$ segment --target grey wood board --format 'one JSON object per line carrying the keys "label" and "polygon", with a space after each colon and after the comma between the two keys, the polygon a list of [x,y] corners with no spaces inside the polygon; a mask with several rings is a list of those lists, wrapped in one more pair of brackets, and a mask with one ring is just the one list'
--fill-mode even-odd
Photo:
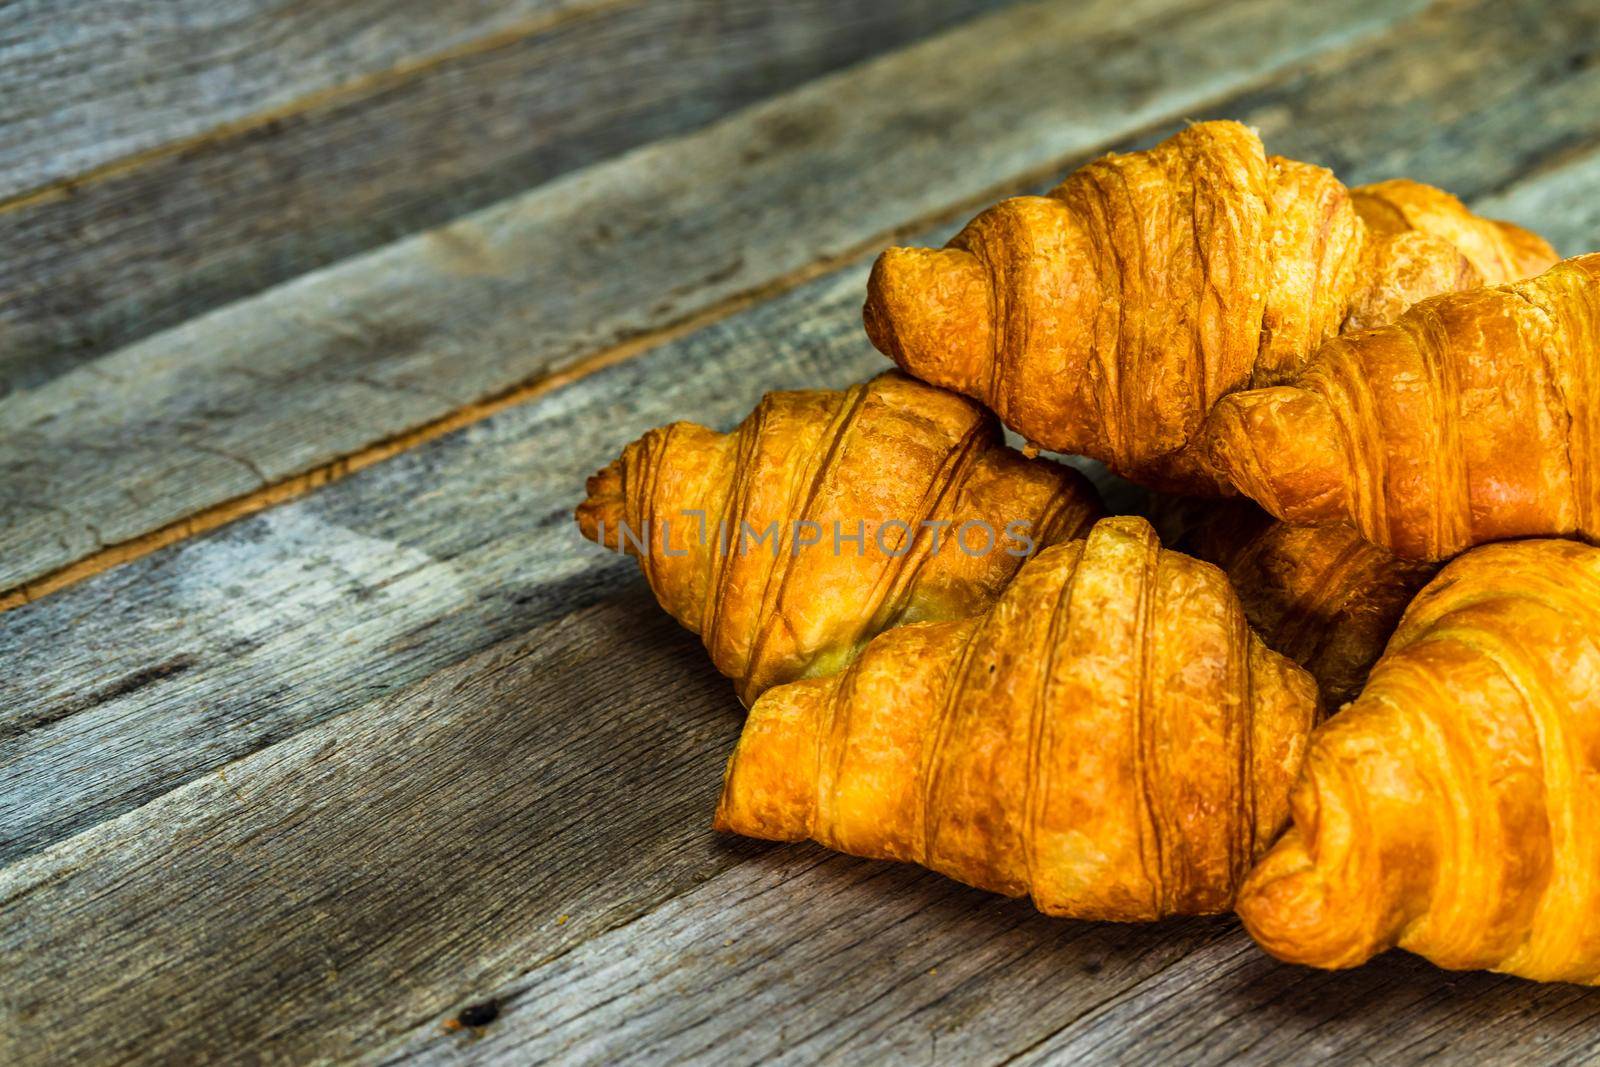
{"label": "grey wood board", "polygon": [[418,0],[314,0],[300,4],[273,0],[132,0],[89,18],[74,0],[40,0],[0,6],[0,200],[160,147],[345,84],[537,20],[599,5],[593,0],[460,0],[448,4]]}
{"label": "grey wood board", "polygon": [[[1234,105],[1249,115],[1273,151],[1328,166],[1350,184],[1404,176],[1437,184],[1472,202],[1577,161],[1587,149],[1600,148],[1600,6],[1589,0],[1479,5],[1454,1],[1435,5],[1397,31],[1378,38],[1353,63],[1330,56],[1311,61],[1280,84],[1242,95]],[[1529,223],[1562,233],[1567,206]],[[1590,249],[1581,245],[1565,247],[1569,254]]]}
{"label": "grey wood board", "polygon": [[984,894],[915,867],[858,860],[799,845],[770,847],[625,926],[617,927],[530,971],[493,997],[498,1015],[474,1040],[428,1019],[368,1062],[506,1065],[536,1062],[647,1064],[695,1060],[742,1063],[999,1063],[1176,964],[1188,954],[1238,931],[1225,919],[1178,920],[1154,924],[1098,924],[1049,919],[1025,902]]}
{"label": "grey wood board", "polygon": [[[696,128],[740,107],[953,25],[1008,0],[900,0],[872,5],[850,0],[804,0],[779,5],[751,0],[657,0],[647,3],[592,5],[542,28],[320,100],[285,115],[223,131],[178,151],[159,153],[74,184],[70,195],[38,197],[0,211],[0,390],[32,388],[95,356],[296,275],[446,221],[628,148]],[[373,19],[371,29],[406,23],[406,9],[380,20],[366,3],[332,7],[317,23],[335,31],[350,18]],[[276,25],[269,10],[252,15],[258,33]]]}
{"label": "grey wood board", "polygon": [[1600,249],[1600,150],[1576,154],[1559,165],[1532,176],[1503,191],[1484,198],[1479,205],[1482,211],[1537,229],[1551,239],[1565,254],[1572,255]]}
{"label": "grey wood board", "polygon": [[[8,1064],[76,1062],[306,1062],[349,1057],[431,1017],[729,867],[754,847],[707,831],[722,756],[740,727],[739,705],[687,637],[632,590],[620,600],[539,627],[391,698],[375,701],[218,771],[50,852],[0,871],[0,1060]],[[612,637],[622,629],[631,637],[624,655]]]}
{"label": "grey wood board", "polygon": [[497,1016],[473,1041],[430,1020],[371,1061],[494,1064],[538,1062],[652,1063],[703,1058],[726,1062],[839,1063],[1243,1063],[1412,1062],[1441,1054],[1447,1061],[1507,1064],[1593,1057],[1600,1034],[1584,1024],[1600,1011],[1600,990],[1532,983],[1486,973],[1450,974],[1403,953],[1391,953],[1357,970],[1329,973],[1283,965],[1260,952],[1230,917],[1129,925],[1081,923],[1041,917],[1027,904],[975,893],[913,868],[823,856],[813,846],[781,846],[753,857],[629,924],[595,937],[493,993]]}
{"label": "grey wood board", "polygon": [[458,408],[833,262],[871,251],[904,226],[1059,168],[1062,158],[1095,150],[1152,122],[1192,113],[1322,49],[1355,40],[1402,16],[1409,5],[1366,0],[1334,7],[1272,0],[1192,7],[1191,0],[1097,0],[1081,7],[1018,8],[812,84],[682,139],[641,148],[445,226],[314,272],[87,364],[35,390],[0,399],[0,589],[14,587],[97,551],[387,439]]}
{"label": "grey wood board", "polygon": [[1071,1063],[1085,1060],[1264,1064],[1349,1062],[1503,1064],[1591,1062],[1600,1054],[1600,1031],[1591,1022],[1600,1012],[1600,990],[1564,984],[1543,985],[1488,972],[1444,972],[1416,957],[1396,951],[1350,971],[1326,972],[1283,965],[1260,952],[1241,930],[1232,938],[1203,948],[1180,964],[1103,1004],[1092,1013],[1051,1035],[1017,1063]]}

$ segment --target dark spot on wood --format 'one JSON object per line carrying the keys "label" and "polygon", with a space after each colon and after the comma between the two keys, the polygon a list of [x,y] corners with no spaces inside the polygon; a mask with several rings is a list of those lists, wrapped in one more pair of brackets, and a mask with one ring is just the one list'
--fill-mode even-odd
{"label": "dark spot on wood", "polygon": [[929,108],[913,110],[902,119],[904,130],[917,138],[940,137],[945,136],[962,120],[963,116],[947,108]]}
{"label": "dark spot on wood", "polygon": [[458,1015],[456,1020],[463,1028],[480,1029],[493,1023],[499,1016],[501,1008],[498,1001],[493,998],[465,1007]]}
{"label": "dark spot on wood", "polygon": [[1104,962],[1097,960],[1090,960],[1083,963],[1081,968],[1084,974],[1090,976],[1095,976],[1101,973],[1104,967]]}
{"label": "dark spot on wood", "polygon": [[839,126],[838,115],[826,107],[813,105],[809,107],[796,107],[765,116],[755,124],[756,139],[743,155],[746,160],[752,162],[766,156],[819,143]]}
{"label": "dark spot on wood", "polygon": [[0,743],[8,742],[32,732],[60,722],[78,713],[136,692],[158,681],[174,677],[192,668],[197,663],[193,656],[180,655],[135,671],[105,686],[46,708],[9,723],[0,724]]}
{"label": "dark spot on wood", "polygon": [[707,274],[699,285],[684,287],[689,290],[717,284],[727,280],[738,274],[745,267],[745,259],[743,255],[738,255],[728,263]]}

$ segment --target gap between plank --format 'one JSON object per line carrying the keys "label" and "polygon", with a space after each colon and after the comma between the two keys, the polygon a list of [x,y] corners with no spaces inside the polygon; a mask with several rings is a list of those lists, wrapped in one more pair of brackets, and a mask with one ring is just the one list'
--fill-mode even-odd
{"label": "gap between plank", "polygon": [[0,198],[0,213],[69,198],[85,186],[132,172],[151,163],[177,156],[286,121],[314,110],[387,90],[455,61],[499,50],[575,21],[579,21],[620,8],[638,5],[642,0],[595,0],[583,6],[565,8],[525,19],[483,36],[417,59],[403,61],[390,68],[352,78],[267,110],[220,124],[200,133],[174,140],[97,165],[81,173],[52,180],[42,185]]}

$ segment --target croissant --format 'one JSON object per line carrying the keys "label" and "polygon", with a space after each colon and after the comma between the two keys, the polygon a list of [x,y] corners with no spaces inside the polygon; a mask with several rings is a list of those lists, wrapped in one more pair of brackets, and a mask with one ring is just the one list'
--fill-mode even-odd
{"label": "croissant", "polygon": [[728,767],[715,825],[745,835],[790,842],[808,838],[853,855],[916,862],[974,886],[1032,900],[1046,914],[1132,921],[1226,910],[1242,875],[1287,819],[1287,795],[1319,708],[1313,680],[1253,636],[1225,579],[1216,568],[1163,548],[1144,519],[1119,516],[1098,523],[1086,539],[1050,548],[1030,561],[987,614],[965,620],[897,628],[877,637],[847,671],[771,689],[753,707]]}
{"label": "croissant", "polygon": [[1218,501],[1176,544],[1180,549],[1222,568],[1238,594],[1247,619],[1268,646],[1306,668],[1317,681],[1328,708],[1339,708],[1357,695],[1411,600],[1438,571],[1435,565],[1403,560],[1367,541],[1349,526],[1301,527],[1277,520],[1246,500]]}
{"label": "croissant", "polygon": [[1600,536],[1600,253],[1565,261],[1530,281],[1440,296],[1423,302],[1388,327],[1329,341],[1294,384],[1234,394],[1216,405],[1207,430],[1211,459],[1221,473],[1277,517],[1299,523],[1352,522],[1365,538],[1409,559],[1442,560],[1487,541],[1538,535]]}
{"label": "croissant", "polygon": [[1360,698],[1314,734],[1303,774],[1292,795],[1293,826],[1247,878],[1236,905],[1247,929],[1267,951],[1285,960],[1329,968],[1351,967],[1395,945],[1453,969],[1490,969],[1538,980],[1595,983],[1600,979],[1600,548],[1546,539],[1479,548],[1449,564],[1412,605]]}
{"label": "croissant", "polygon": [[976,216],[944,249],[890,248],[874,265],[863,315],[868,334],[881,351],[918,378],[982,400],[1012,428],[1044,448],[1102,459],[1114,472],[1156,488],[1213,495],[1222,490],[1206,467],[1197,439],[1206,415],[1220,397],[1241,387],[1277,383],[1294,374],[1320,342],[1342,330],[1385,323],[1422,296],[1536,274],[1556,260],[1544,240],[1511,224],[1477,218],[1450,195],[1414,182],[1387,182],[1350,192],[1326,169],[1266,154],[1256,133],[1232,121],[1194,124],[1148,151],[1102,157],[1079,170],[1048,195],[1010,198]]}
{"label": "croissant", "polygon": [[1025,457],[1006,446],[995,417],[965,399],[891,372],[844,391],[771,392],[734,432],[725,434],[682,422],[649,431],[588,482],[588,496],[575,515],[585,537],[636,557],[659,602],[681,624],[702,637],[716,667],[733,680],[745,704],[772,684],[836,670],[878,632],[903,622],[964,617],[987,609],[1033,549],[1082,535],[1102,512],[1089,481],[1070,467]]}

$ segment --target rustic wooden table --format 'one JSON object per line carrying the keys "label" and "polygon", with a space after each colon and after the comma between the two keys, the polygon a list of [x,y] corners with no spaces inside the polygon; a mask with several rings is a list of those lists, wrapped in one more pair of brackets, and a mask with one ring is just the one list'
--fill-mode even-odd
{"label": "rustic wooden table", "polygon": [[1592,1060],[1600,1053],[1600,993],[1434,969],[1402,954],[1338,975],[1275,964],[1226,919],[1131,926],[1062,922],[914,869],[717,836],[708,821],[741,711],[696,644],[657,611],[633,565],[579,540],[569,517],[585,476],[645,428],[683,416],[726,427],[771,388],[846,384],[881,367],[858,324],[865,265],[892,238],[938,241],[983,202],[1043,184],[1100,151],[1150,143],[1188,118],[1236,117],[1259,127],[1273,150],[1330,165],[1351,182],[1405,174],[1453,188],[1480,209],[1537,227],[1568,253],[1600,247],[1600,0],[1101,1],[1045,5],[667,0],[137,1],[99,15],[53,3],[0,6],[0,664],[0,1062],[829,1060],[859,1062]]}

